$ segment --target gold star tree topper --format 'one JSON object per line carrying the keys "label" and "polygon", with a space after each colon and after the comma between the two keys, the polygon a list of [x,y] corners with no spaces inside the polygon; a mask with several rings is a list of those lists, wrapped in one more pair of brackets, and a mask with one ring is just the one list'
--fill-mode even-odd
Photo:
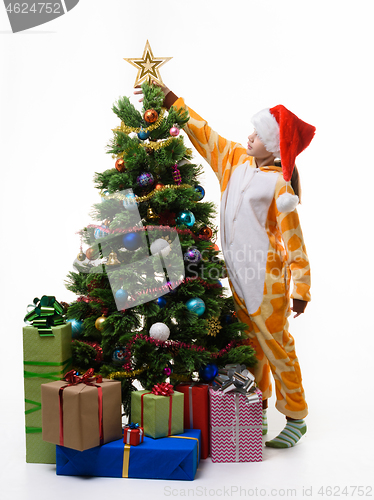
{"label": "gold star tree topper", "polygon": [[173,58],[171,57],[154,57],[148,40],[147,40],[143,54],[143,58],[123,58],[128,62],[138,69],[138,74],[134,86],[135,87],[139,85],[145,81],[151,82],[153,80],[160,84],[160,85],[164,85],[159,72],[160,67]]}

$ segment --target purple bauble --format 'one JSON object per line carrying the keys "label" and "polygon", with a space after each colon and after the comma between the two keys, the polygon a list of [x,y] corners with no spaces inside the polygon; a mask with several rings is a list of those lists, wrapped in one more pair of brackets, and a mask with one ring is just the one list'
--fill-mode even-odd
{"label": "purple bauble", "polygon": [[179,135],[180,131],[178,127],[174,126],[170,129],[170,132],[169,130],[171,136],[176,137]]}
{"label": "purple bauble", "polygon": [[163,373],[168,377],[171,375],[172,371],[170,367],[166,367],[163,369]]}
{"label": "purple bauble", "polygon": [[152,174],[148,172],[144,172],[137,177],[137,184],[144,187],[150,185],[154,183],[154,179]]}
{"label": "purple bauble", "polygon": [[184,255],[184,260],[192,263],[196,263],[200,261],[202,257],[202,256],[200,252],[197,248],[192,247],[187,250]]}

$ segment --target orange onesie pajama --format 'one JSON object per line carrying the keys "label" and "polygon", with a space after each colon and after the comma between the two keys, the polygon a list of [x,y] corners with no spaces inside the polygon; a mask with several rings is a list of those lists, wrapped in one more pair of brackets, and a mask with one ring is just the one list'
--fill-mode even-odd
{"label": "orange onesie pajama", "polygon": [[279,212],[275,201],[287,190],[281,167],[271,166],[257,168],[254,157],[248,155],[245,148],[239,144],[222,138],[208,126],[207,122],[185,104],[183,99],[179,98],[172,105],[177,108],[183,107],[188,111],[190,118],[184,129],[197,150],[213,169],[220,183],[221,193],[221,242],[238,319],[248,325],[247,334],[256,349],[258,362],[253,371],[258,385],[263,394],[263,399],[268,399],[272,394],[271,372],[275,381],[276,407],[281,413],[293,419],[303,419],[308,412],[303,390],[301,374],[293,339],[288,330],[288,317],[290,313],[290,277],[294,283],[291,298],[310,301],[310,268],[296,209],[287,213]]}

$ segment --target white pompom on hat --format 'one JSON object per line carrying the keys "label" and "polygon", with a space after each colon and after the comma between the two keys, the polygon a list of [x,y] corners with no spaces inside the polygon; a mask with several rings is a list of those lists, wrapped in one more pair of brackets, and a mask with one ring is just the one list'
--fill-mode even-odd
{"label": "white pompom on hat", "polygon": [[[263,109],[252,117],[251,121],[255,128],[257,134],[266,149],[277,157],[281,157],[282,171],[284,179],[288,184],[291,179],[295,163],[296,156],[302,152],[309,145],[315,134],[315,127],[303,121],[281,104],[271,108]],[[298,203],[298,197],[287,192],[277,199],[277,205],[281,197],[287,195],[293,197],[293,203],[289,198],[287,203],[279,202],[283,209],[279,211],[292,211]]]}

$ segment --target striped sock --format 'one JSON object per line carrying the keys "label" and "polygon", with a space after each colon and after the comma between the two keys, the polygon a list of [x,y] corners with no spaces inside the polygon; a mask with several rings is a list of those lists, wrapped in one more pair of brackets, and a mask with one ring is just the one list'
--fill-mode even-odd
{"label": "striped sock", "polygon": [[303,418],[298,420],[287,420],[287,424],[281,433],[275,438],[265,443],[266,446],[274,448],[287,448],[292,447],[299,441],[302,436],[306,433],[307,427]]}
{"label": "striped sock", "polygon": [[262,435],[266,435],[268,431],[267,413],[267,410],[265,409],[263,409],[262,414]]}

